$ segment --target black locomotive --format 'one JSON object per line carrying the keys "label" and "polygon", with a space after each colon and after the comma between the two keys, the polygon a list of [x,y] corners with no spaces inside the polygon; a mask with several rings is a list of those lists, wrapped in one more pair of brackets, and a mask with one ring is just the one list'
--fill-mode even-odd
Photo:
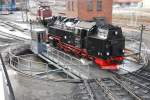
{"label": "black locomotive", "polygon": [[108,69],[115,70],[117,69],[117,65],[121,63],[122,62],[124,58],[125,40],[125,39],[122,33],[122,29],[120,27],[114,26],[109,24],[101,23],[98,21],[87,21],[79,20],[75,18],[70,18],[58,16],[53,16],[48,22],[48,30],[49,34],[48,35],[49,39],[49,43],[53,46],[58,48],[68,53],[70,53],[80,57],[83,57],[92,60],[97,64],[103,69]]}

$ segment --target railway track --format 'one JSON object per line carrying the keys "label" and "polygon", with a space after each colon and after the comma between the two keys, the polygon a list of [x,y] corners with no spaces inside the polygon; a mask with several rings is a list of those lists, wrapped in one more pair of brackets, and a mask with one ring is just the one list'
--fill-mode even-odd
{"label": "railway track", "polygon": [[7,32],[0,31],[0,36],[8,37],[8,38],[17,40],[22,41],[28,41],[30,39],[28,39],[14,35],[6,33]]}
{"label": "railway track", "polygon": [[17,30],[24,33],[26,32],[24,28],[22,28],[19,26],[13,23],[8,21],[4,21],[0,20],[1,26],[8,28],[8,29],[13,31],[16,30]]}
{"label": "railway track", "polygon": [[105,94],[102,89],[96,82],[95,80],[84,80],[84,81],[78,84],[77,85],[73,90],[74,90],[73,93],[73,100],[108,100],[106,96],[105,95]]}
{"label": "railway track", "polygon": [[141,100],[138,96],[123,84],[116,78],[114,77],[112,78],[106,78],[99,81],[98,80],[99,85],[103,88],[104,92],[106,93],[109,98],[109,100]]}
{"label": "railway track", "polygon": [[121,75],[117,75],[118,79],[119,81],[120,79],[121,84],[123,84],[128,88],[136,95],[142,100],[150,100],[150,72],[143,70],[133,73],[130,73],[125,75],[119,76]]}
{"label": "railway track", "polygon": [[73,94],[74,92],[73,99],[76,100],[143,100],[135,94],[130,88],[128,88],[117,79],[113,77],[114,78],[105,78],[97,80],[98,79],[89,80],[85,80],[81,83],[78,84],[74,90],[74,91]]}
{"label": "railway track", "polygon": [[[1,21],[0,19],[0,26],[4,27],[5,28],[9,31],[13,33],[13,32],[17,32],[14,30],[18,30],[17,31],[22,33],[26,35],[28,34],[24,31],[23,27],[22,29],[13,24],[12,23],[12,26],[10,22]],[[21,36],[21,33],[20,36],[18,34],[14,35],[16,34],[12,34],[2,31],[0,31],[0,36],[9,37],[7,38],[19,40],[23,41],[21,40],[26,41],[30,40],[31,39]]]}

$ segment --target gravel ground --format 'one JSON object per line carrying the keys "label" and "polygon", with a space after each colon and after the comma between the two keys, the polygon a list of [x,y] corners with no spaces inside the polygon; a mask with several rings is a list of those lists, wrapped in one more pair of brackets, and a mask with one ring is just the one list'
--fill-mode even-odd
{"label": "gravel ground", "polygon": [[[10,79],[14,92],[16,99],[17,100],[67,100],[67,99],[71,93],[72,91],[72,87],[75,85],[70,83],[56,82],[50,81],[46,81],[30,78],[18,73],[8,66],[8,64],[6,64],[7,69]],[[1,48],[0,50],[4,52],[9,51],[7,50],[11,47],[8,47],[6,48]],[[14,46],[12,47],[10,48],[14,48]],[[19,53],[19,48],[18,51]],[[2,43],[1,41],[0,43]]]}

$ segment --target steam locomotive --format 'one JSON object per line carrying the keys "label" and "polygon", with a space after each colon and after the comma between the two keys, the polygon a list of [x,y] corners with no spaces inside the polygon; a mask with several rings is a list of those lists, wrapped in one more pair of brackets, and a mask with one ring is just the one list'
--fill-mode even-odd
{"label": "steam locomotive", "polygon": [[119,68],[117,66],[122,63],[124,59],[125,39],[125,38],[122,33],[122,29],[119,27],[108,24],[102,23],[99,21],[87,21],[79,20],[76,18],[70,18],[59,16],[52,16],[47,22],[48,33],[47,40],[50,45],[61,50],[62,50],[67,53],[75,55],[75,56],[85,58],[93,61],[98,65],[99,65],[101,69],[116,70]]}

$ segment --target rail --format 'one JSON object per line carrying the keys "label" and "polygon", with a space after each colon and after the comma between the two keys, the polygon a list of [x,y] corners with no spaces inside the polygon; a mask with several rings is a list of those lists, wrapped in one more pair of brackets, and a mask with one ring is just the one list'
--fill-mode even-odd
{"label": "rail", "polygon": [[[116,74],[116,78],[123,84],[128,88],[131,88],[129,89],[137,95],[137,96],[143,100],[148,99],[146,100],[150,99],[150,91],[149,93],[150,89],[150,83],[149,83],[150,81],[150,80],[149,80],[145,77],[144,77],[140,74],[145,72],[141,72],[144,70],[142,68],[142,71],[131,73],[129,71],[129,74],[123,75],[119,75],[115,73]],[[143,92],[144,91],[146,92]]]}
{"label": "rail", "polygon": [[14,35],[6,33],[7,32],[0,31],[1,33],[5,33],[4,34],[0,34],[0,36],[4,36],[12,39],[12,38],[20,41],[29,41],[31,39],[28,39]]}
{"label": "rail", "polygon": [[138,97],[135,93],[121,82],[117,78],[116,79],[114,75],[112,78],[105,78],[101,80],[97,80],[97,85],[98,83],[100,87],[101,86],[104,91],[107,95],[110,100],[118,100],[125,99],[125,100],[130,98],[132,100],[142,100],[142,99]]}

